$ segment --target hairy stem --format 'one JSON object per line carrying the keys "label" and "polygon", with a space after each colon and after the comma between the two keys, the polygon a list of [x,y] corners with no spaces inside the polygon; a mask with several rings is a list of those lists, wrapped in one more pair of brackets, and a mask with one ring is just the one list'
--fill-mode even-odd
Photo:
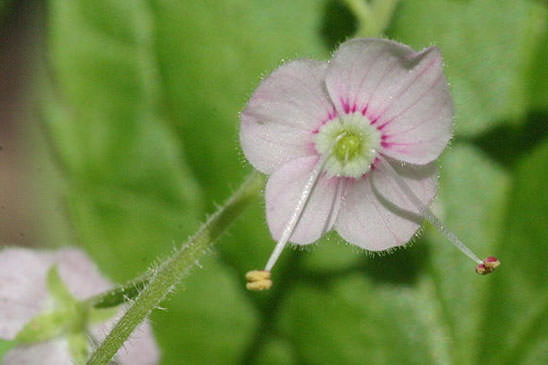
{"label": "hairy stem", "polygon": [[356,17],[359,23],[358,29],[355,36],[360,37],[377,37],[383,34],[391,19],[394,11],[399,0],[372,0],[368,1],[364,0],[344,0],[347,6]]}
{"label": "hairy stem", "polygon": [[112,358],[134,330],[180,281],[196,263],[197,259],[213,246],[216,240],[252,201],[257,198],[264,184],[264,177],[258,173],[254,172],[222,207],[179,249],[156,269],[147,286],[142,290],[128,310],[115,326],[102,343],[91,356],[87,364],[92,365],[107,364]]}

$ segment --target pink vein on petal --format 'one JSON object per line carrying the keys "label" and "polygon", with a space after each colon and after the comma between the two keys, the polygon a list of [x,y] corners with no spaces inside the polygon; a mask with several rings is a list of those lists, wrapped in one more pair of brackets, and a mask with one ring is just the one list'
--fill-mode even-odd
{"label": "pink vein on petal", "polygon": [[443,74],[440,72],[439,74],[431,85],[424,91],[420,94],[418,98],[409,105],[402,110],[397,114],[389,119],[379,126],[377,127],[382,130],[385,126],[389,124],[393,121],[412,108],[417,105],[422,98],[430,93],[439,82],[443,80]]}
{"label": "pink vein on petal", "polygon": [[435,62],[439,60],[439,55],[438,57],[434,57],[432,61],[422,70],[411,80],[409,81],[408,85],[401,90],[397,96],[392,98],[390,102],[379,114],[375,119],[375,122],[379,120],[386,112],[392,105],[395,101],[396,100],[400,98],[404,93],[408,91],[415,81],[419,79],[425,72],[431,69]]}
{"label": "pink vein on petal", "polygon": [[437,103],[435,110],[434,110],[432,115],[428,118],[424,118],[418,123],[405,130],[390,134],[386,134],[382,135],[383,139],[390,139],[397,136],[408,133],[416,129],[424,124],[428,122],[433,118],[437,117],[443,110],[443,107],[447,106],[448,102],[447,101],[442,103]]}
{"label": "pink vein on petal", "polygon": [[[388,48],[381,48],[381,49],[376,56],[374,60],[368,67],[368,69],[361,79],[358,87],[354,92],[354,105],[358,104],[357,103],[358,96],[359,92],[362,88],[364,83],[368,77],[371,71],[377,63],[380,59],[381,60],[383,55],[389,51]],[[365,103],[365,110],[367,106],[367,103]],[[354,111],[352,112],[355,112],[355,108]]]}

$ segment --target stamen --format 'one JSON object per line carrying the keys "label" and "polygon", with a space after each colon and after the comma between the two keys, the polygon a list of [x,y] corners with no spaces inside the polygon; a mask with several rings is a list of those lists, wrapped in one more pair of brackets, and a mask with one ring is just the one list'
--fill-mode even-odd
{"label": "stamen", "polygon": [[322,235],[326,233],[332,222],[334,218],[334,213],[338,210],[338,206],[340,202],[341,194],[342,190],[343,180],[339,178],[336,183],[335,192],[331,205],[331,208],[329,212],[328,217],[325,222],[325,224],[322,230]]}
{"label": "stamen", "polygon": [[279,240],[266,265],[265,270],[270,271],[273,267],[294,231],[301,217],[313,191],[325,166],[326,161],[330,156],[334,146],[338,140],[344,136],[344,134],[340,134],[331,145],[328,152],[322,156],[312,171],[307,182],[304,187],[299,200],[288,222],[285,227]]}
{"label": "stamen", "polygon": [[500,265],[500,261],[494,257],[488,257],[483,261],[473,252],[452,232],[445,227],[445,226],[434,214],[417,196],[399,175],[389,161],[385,158],[379,155],[379,157],[384,161],[388,171],[393,179],[395,180],[401,190],[408,199],[426,220],[427,220],[456,247],[477,264],[476,271],[481,274],[486,274],[492,272],[496,267]]}
{"label": "stamen", "polygon": [[271,275],[270,271],[258,270],[253,271],[249,271],[246,275],[247,282],[246,287],[249,290],[257,291],[264,290],[268,290],[272,286]]}
{"label": "stamen", "polygon": [[[336,137],[329,146],[327,152],[322,155],[312,171],[304,187],[298,202],[291,216],[283,230],[282,234],[269,258],[264,270],[260,271],[251,271],[246,274],[248,282],[246,286],[248,290],[260,290],[269,289],[272,284],[270,280],[270,272],[274,266],[298,224],[308,203],[316,185],[328,159],[331,155],[334,147],[339,140],[347,134],[345,132]],[[268,287],[261,288],[255,287],[263,284],[254,284],[261,281],[263,279],[256,279],[256,274],[254,274],[260,272],[268,272]]]}
{"label": "stamen", "polygon": [[484,259],[482,263],[477,265],[476,268],[476,272],[481,275],[485,275],[490,273],[492,272],[500,265],[500,261],[495,257],[490,256],[485,259]]}

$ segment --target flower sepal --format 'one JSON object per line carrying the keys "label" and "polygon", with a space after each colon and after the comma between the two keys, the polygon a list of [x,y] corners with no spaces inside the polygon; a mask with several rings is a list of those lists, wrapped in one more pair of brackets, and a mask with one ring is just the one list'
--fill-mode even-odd
{"label": "flower sepal", "polygon": [[54,303],[54,308],[38,315],[29,321],[17,334],[14,339],[13,345],[29,345],[47,341],[64,336],[68,339],[68,347],[72,360],[77,364],[84,363],[89,353],[88,334],[88,328],[91,324],[104,322],[117,314],[117,308],[99,309],[91,307],[88,302],[78,300],[74,298],[60,276],[56,264],[49,269],[46,280],[47,289]]}
{"label": "flower sepal", "polygon": [[49,340],[61,335],[68,331],[73,332],[85,325],[87,315],[84,306],[72,296],[60,276],[58,271],[57,266],[52,266],[48,272],[46,281],[47,283],[47,289],[54,302],[54,309],[38,315],[29,321],[17,334],[14,339],[17,344],[29,344],[41,342]]}

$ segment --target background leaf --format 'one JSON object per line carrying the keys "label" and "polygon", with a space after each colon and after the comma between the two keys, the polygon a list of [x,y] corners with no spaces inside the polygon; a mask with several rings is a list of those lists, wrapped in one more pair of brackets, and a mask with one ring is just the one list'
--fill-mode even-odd
{"label": "background leaf", "polygon": [[393,37],[416,48],[420,48],[435,44],[441,48],[448,78],[451,84],[456,108],[457,133],[463,135],[475,135],[500,123],[505,123],[514,125],[524,121],[525,114],[532,101],[526,75],[535,59],[535,50],[546,42],[544,37],[547,16],[546,5],[538,1],[493,0],[471,0],[467,1],[447,0],[420,0],[418,1],[403,1],[389,33]]}
{"label": "background leaf", "polygon": [[[483,328],[488,325],[496,335],[482,337],[483,351],[480,356],[490,360],[492,364],[536,363],[541,364],[548,360],[547,344],[548,332],[548,293],[545,288],[548,277],[546,270],[546,243],[548,224],[545,218],[548,205],[548,195],[544,193],[548,172],[538,166],[548,166],[548,139],[517,163],[514,171],[516,176],[512,196],[509,202],[505,224],[502,229],[503,235],[500,239],[498,250],[507,256],[506,264],[510,269],[493,278],[493,283],[486,295],[486,312],[490,315],[483,317]],[[488,349],[498,349],[491,353]]]}
{"label": "background leaf", "polygon": [[159,86],[151,49],[151,19],[147,8],[142,1],[129,8],[117,1],[80,2],[52,1],[50,12],[50,59],[54,72],[52,90],[45,111],[47,125],[53,147],[66,179],[68,209],[79,241],[91,251],[92,256],[105,263],[107,272],[119,280],[126,280],[140,272],[158,256],[197,227],[201,198],[200,191],[180,152],[181,142],[173,134],[162,112]]}
{"label": "background leaf", "polygon": [[244,173],[238,147],[238,114],[244,107],[247,97],[260,81],[260,77],[276,67],[282,60],[297,57],[326,57],[327,52],[318,33],[323,8],[320,1],[253,1],[239,0],[227,1],[207,0],[198,2],[184,1],[153,1],[157,29],[155,41],[160,71],[174,127],[179,138],[192,148],[188,149],[187,155],[192,168],[211,202],[223,200],[230,191],[230,184],[240,180]]}

